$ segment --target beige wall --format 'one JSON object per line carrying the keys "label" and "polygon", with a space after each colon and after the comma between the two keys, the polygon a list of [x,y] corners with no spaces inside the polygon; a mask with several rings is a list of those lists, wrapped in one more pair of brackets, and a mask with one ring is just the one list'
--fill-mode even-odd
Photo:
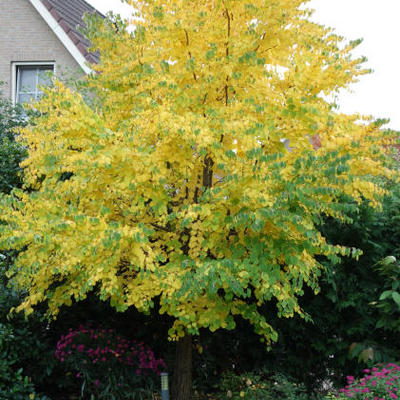
{"label": "beige wall", "polygon": [[61,42],[55,35],[47,24],[28,0],[0,0],[0,81],[6,82],[2,89],[5,96],[11,98],[11,84],[12,62],[56,62],[56,75],[70,74],[75,73],[82,74],[82,71],[78,64]]}

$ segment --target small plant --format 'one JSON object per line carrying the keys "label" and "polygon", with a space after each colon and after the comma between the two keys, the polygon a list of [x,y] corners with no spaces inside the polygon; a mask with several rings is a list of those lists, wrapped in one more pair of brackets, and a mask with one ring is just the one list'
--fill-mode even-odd
{"label": "small plant", "polygon": [[341,393],[338,395],[334,393],[329,393],[322,399],[325,400],[343,400],[349,398],[342,393]]}
{"label": "small plant", "polygon": [[96,398],[131,399],[143,398],[152,391],[154,380],[166,367],[163,359],[157,359],[149,347],[140,342],[126,339],[120,336],[112,329],[94,329],[81,326],[78,330],[70,329],[67,335],[61,337],[57,344],[56,356],[58,360],[64,364],[68,370],[68,374],[73,374],[77,380],[81,380],[81,398],[88,394],[96,396]]}
{"label": "small plant", "polygon": [[366,369],[363,371],[367,374],[362,379],[357,380],[352,376],[347,376],[348,385],[344,388],[340,390],[342,397],[339,398],[351,398],[357,400],[388,400],[400,398],[400,366],[396,364],[391,363],[384,366],[380,365],[380,368],[375,367],[371,369]]}
{"label": "small plant", "polygon": [[3,400],[50,400],[45,396],[41,396],[36,393],[34,386],[31,380],[26,376],[24,376],[22,368],[21,368],[16,371],[14,371],[9,363],[4,359],[0,357],[0,399]]}
{"label": "small plant", "polygon": [[270,376],[263,372],[259,373],[248,373],[241,375],[237,375],[233,373],[224,373],[219,387],[221,394],[218,399],[225,400],[276,400],[306,400],[309,398],[306,393],[304,386],[291,382],[288,378],[281,374],[277,374]]}
{"label": "small plant", "polygon": [[250,400],[261,400],[270,398],[270,390],[266,383],[262,381],[262,378],[257,374],[247,373],[249,374],[238,375],[229,372],[224,374],[220,383],[220,391],[222,392],[218,399],[223,400],[227,399],[236,400],[240,400],[244,398]]}

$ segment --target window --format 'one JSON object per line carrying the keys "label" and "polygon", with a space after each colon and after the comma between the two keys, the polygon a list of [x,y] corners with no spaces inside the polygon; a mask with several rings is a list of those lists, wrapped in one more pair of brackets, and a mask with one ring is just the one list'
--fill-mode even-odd
{"label": "window", "polygon": [[15,87],[13,91],[14,99],[14,103],[25,103],[39,99],[43,94],[39,87],[51,84],[50,73],[54,72],[54,64],[44,64],[19,63],[14,65],[13,71]]}

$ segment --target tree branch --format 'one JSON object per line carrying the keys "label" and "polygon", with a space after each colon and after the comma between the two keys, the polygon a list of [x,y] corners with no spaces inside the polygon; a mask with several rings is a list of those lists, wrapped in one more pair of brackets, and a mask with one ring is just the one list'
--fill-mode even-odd
{"label": "tree branch", "polygon": [[[184,29],[186,40],[186,44],[188,48],[188,54],[190,59],[192,59],[192,55],[189,49],[189,43],[190,45],[189,37],[188,33],[186,29]],[[193,76],[195,81],[197,81],[197,78],[195,73],[193,70]]]}

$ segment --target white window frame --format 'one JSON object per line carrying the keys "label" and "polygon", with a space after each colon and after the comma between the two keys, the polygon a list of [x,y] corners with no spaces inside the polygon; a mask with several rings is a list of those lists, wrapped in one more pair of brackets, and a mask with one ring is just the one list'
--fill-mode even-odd
{"label": "white window frame", "polygon": [[56,72],[56,65],[55,61],[34,61],[32,62],[12,62],[11,67],[11,96],[12,104],[15,105],[17,100],[17,84],[18,86],[17,80],[18,76],[17,72],[19,67],[29,66],[33,67],[38,66],[38,67],[43,66],[52,66],[53,68],[53,73],[55,76]]}

